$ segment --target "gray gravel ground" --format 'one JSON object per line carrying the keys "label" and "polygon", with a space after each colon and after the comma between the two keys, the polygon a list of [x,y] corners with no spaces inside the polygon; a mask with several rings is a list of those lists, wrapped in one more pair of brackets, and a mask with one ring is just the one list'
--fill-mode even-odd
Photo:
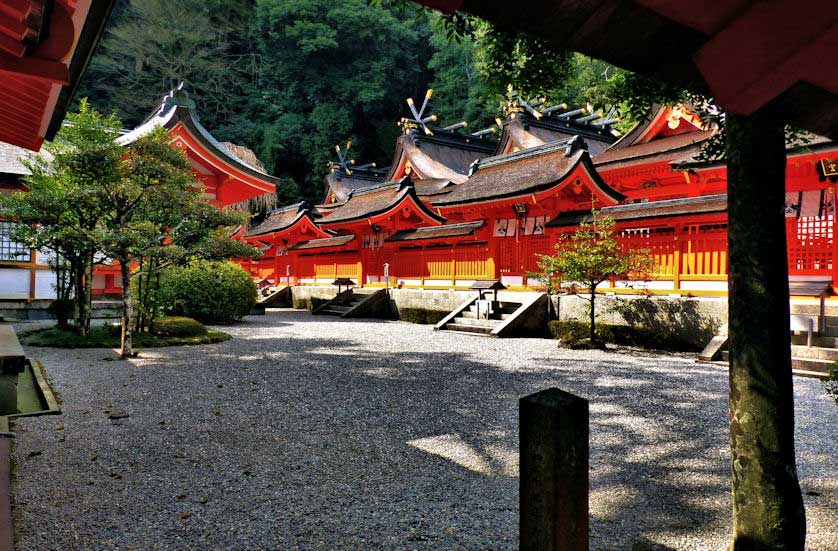
{"label": "gray gravel ground", "polygon": [[[19,519],[18,550],[362,550],[497,550],[517,547],[517,397],[555,385],[591,400],[591,550],[629,550],[639,542],[663,550],[721,550],[730,531],[725,370],[695,363],[690,357],[631,352],[566,351],[547,340],[525,339],[496,340],[464,335],[434,333],[430,327],[403,323],[328,319],[294,311],[273,311],[227,330],[237,338],[217,345],[149,350],[133,361],[103,361],[114,356],[110,350],[28,350],[43,361],[64,403],[62,416],[23,419],[17,422],[15,512]],[[838,551],[838,410],[815,380],[795,378],[798,464],[808,513],[809,550]],[[110,419],[112,413],[129,413],[128,418]]]}

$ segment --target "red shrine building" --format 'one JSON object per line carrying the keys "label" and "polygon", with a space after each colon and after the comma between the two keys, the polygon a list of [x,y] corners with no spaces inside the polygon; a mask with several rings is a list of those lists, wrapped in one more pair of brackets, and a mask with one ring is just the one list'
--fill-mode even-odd
{"label": "red shrine building", "polygon": [[[727,293],[727,231],[726,172],[724,163],[706,159],[700,151],[716,130],[703,128],[699,119],[687,106],[661,107],[631,131],[619,137],[613,127],[617,119],[562,105],[544,107],[519,100],[509,105],[498,137],[488,130],[468,134],[459,124],[444,129],[427,125],[420,111],[414,119],[404,119],[389,169],[349,164],[342,152],[326,178],[325,198],[319,206],[301,203],[272,211],[264,221],[249,229],[244,238],[264,250],[263,259],[244,263],[254,277],[278,285],[328,285],[336,278],[350,278],[359,285],[435,289],[468,289],[476,280],[499,279],[510,289],[527,290],[541,283],[527,276],[536,270],[536,253],[551,254],[560,235],[574,231],[594,207],[614,218],[624,246],[650,250],[656,265],[650,281],[612,281],[605,292],[719,296]],[[786,209],[790,276],[835,281],[835,186],[838,179],[838,144],[810,134],[788,148]]]}
{"label": "red shrine building", "polygon": [[[125,146],[158,127],[166,128],[174,146],[183,150],[202,186],[204,197],[220,208],[245,202],[252,198],[274,193],[280,180],[269,175],[254,154],[247,148],[217,141],[201,124],[195,110],[195,105],[182,90],[175,90],[165,96],[157,110],[139,127],[120,136],[117,141]],[[0,299],[54,299],[54,276],[48,264],[49,256],[39,251],[25,249],[11,240],[11,222],[0,221]],[[0,190],[25,191],[20,179],[28,172],[19,160],[30,153],[21,148],[0,142]],[[94,295],[121,293],[121,281],[118,264],[101,264],[96,266],[92,284]]]}

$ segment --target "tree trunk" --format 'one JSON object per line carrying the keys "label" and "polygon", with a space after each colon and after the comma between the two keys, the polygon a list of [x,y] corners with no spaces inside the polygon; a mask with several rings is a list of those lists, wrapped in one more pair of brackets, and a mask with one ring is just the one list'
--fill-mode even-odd
{"label": "tree trunk", "polygon": [[592,284],[590,288],[591,295],[590,302],[590,341],[592,345],[596,339],[595,322],[595,297],[596,285]]}
{"label": "tree trunk", "polygon": [[729,249],[730,426],[734,533],[730,549],[734,551],[803,551],[805,542],[805,514],[796,471],[794,445],[793,388],[790,351],[788,272],[784,215],[785,165],[784,124],[763,111],[748,116],[728,115],[726,120],[728,177]]}
{"label": "tree trunk", "polygon": [[75,291],[76,313],[75,319],[76,323],[76,332],[83,336],[87,336],[87,321],[90,316],[85,292],[86,266],[85,257],[81,256],[73,260],[72,264],[72,268],[74,275]]}
{"label": "tree trunk", "polygon": [[122,285],[122,312],[121,335],[121,358],[129,358],[133,356],[131,319],[133,314],[131,290],[130,285],[130,260],[124,258],[119,260]]}
{"label": "tree trunk", "polygon": [[94,252],[91,251],[85,261],[83,293],[83,299],[85,307],[85,315],[83,319],[83,335],[89,335],[92,313],[92,288],[93,276]]}

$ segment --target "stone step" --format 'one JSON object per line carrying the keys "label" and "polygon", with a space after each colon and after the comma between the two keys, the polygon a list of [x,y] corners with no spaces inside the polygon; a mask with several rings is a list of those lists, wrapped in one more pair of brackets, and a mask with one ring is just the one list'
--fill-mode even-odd
{"label": "stone step", "polygon": [[492,328],[488,327],[472,325],[465,325],[454,323],[450,323],[445,325],[445,330],[455,331],[468,333],[481,334],[487,335],[491,334]]}
{"label": "stone step", "polygon": [[500,322],[500,320],[488,319],[469,318],[463,317],[455,317],[453,322],[458,325],[464,325],[482,327],[486,327],[490,328],[490,330],[497,326]]}
{"label": "stone step", "polygon": [[[831,348],[838,348],[838,337],[834,336],[814,335],[812,343],[814,347]],[[804,334],[791,335],[791,341],[793,345],[807,345],[808,336],[804,332]]]}
{"label": "stone step", "polygon": [[827,360],[833,362],[838,361],[838,348],[817,347],[819,346],[808,347],[804,345],[792,345],[792,358],[806,358],[822,360]]}
{"label": "stone step", "polygon": [[[499,314],[493,314],[491,319],[498,320],[503,320],[507,319],[512,316],[512,313],[503,313]],[[477,313],[473,311],[466,310],[466,311],[461,312],[461,317],[468,318],[476,319]]]}
{"label": "stone step", "polygon": [[825,377],[829,374],[835,363],[833,360],[827,360],[812,358],[798,357],[792,356],[792,368],[795,373],[801,375]]}

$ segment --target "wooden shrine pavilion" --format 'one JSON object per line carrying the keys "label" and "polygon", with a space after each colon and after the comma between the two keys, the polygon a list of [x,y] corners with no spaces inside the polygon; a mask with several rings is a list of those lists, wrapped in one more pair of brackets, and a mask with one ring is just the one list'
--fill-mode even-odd
{"label": "wooden shrine pavilion", "polygon": [[[393,161],[389,169],[354,168],[347,163],[335,164],[326,179],[326,198],[322,205],[297,204],[273,211],[264,222],[250,229],[245,238],[264,250],[265,257],[247,264],[254,278],[279,284],[328,285],[337,277],[351,278],[363,286],[395,286],[435,289],[467,289],[477,279],[500,279],[509,289],[525,290],[537,284],[526,276],[536,270],[537,254],[551,254],[560,235],[573,231],[594,207],[614,217],[624,245],[650,250],[656,260],[653,278],[644,282],[612,281],[607,291],[636,294],[638,287],[649,293],[718,296],[727,292],[727,224],[726,171],[723,164],[699,160],[698,151],[716,130],[704,128],[689,106],[661,107],[630,132],[617,139],[611,129],[612,118],[561,105],[530,113],[525,109],[509,111],[496,141],[483,134],[427,126],[429,135],[414,121],[403,121],[404,132],[396,141]],[[814,135],[789,148],[787,168],[787,215],[789,269],[792,276],[835,281],[835,185],[838,180],[838,145],[822,137]],[[384,265],[389,264],[389,280],[384,280]]]}

